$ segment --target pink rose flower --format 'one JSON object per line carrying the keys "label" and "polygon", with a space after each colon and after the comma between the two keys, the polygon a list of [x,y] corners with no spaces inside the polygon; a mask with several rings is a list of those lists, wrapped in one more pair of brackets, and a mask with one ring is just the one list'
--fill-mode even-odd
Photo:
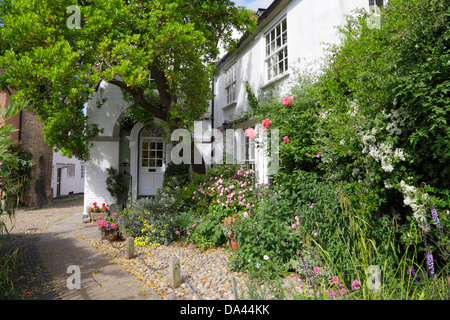
{"label": "pink rose flower", "polygon": [[266,131],[268,126],[271,124],[271,120],[267,118],[268,119],[264,119],[262,122],[264,132],[265,131]]}
{"label": "pink rose flower", "polygon": [[250,127],[248,128],[244,131],[248,138],[250,139],[254,139],[256,135],[256,131],[252,128]]}
{"label": "pink rose flower", "polygon": [[283,139],[283,140],[285,143],[289,143],[290,141],[288,137],[289,136],[285,136]]}
{"label": "pink rose flower", "polygon": [[289,97],[287,97],[283,98],[283,104],[287,106],[291,106],[292,100],[293,102],[293,96]]}

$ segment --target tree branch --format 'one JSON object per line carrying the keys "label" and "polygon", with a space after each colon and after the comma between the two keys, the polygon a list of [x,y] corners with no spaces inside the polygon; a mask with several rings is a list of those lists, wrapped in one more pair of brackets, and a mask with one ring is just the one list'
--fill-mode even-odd
{"label": "tree branch", "polygon": [[[131,95],[136,104],[140,105],[141,107],[150,112],[155,116],[161,120],[168,121],[168,108],[162,108],[147,101],[144,96],[144,92],[142,88],[137,89],[133,89],[128,86],[123,82],[115,79],[108,81],[108,82],[117,86],[125,91]],[[165,107],[167,105],[164,103]]]}

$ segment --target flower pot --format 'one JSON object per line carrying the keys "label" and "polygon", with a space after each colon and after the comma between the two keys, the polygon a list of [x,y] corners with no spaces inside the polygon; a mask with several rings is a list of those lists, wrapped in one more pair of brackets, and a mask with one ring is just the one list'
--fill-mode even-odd
{"label": "flower pot", "polygon": [[103,234],[105,234],[105,238],[110,241],[115,241],[118,237],[119,235],[116,233],[111,231],[107,231]]}
{"label": "flower pot", "polygon": [[238,243],[236,241],[231,238],[230,240],[232,249],[236,251],[238,250]]}

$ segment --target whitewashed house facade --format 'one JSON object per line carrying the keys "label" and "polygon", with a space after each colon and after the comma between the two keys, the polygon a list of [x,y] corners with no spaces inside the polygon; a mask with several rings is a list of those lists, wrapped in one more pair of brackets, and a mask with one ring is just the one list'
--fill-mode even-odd
{"label": "whitewashed house facade", "polygon": [[[258,9],[258,24],[256,30],[250,35],[242,38],[238,48],[224,56],[217,64],[217,75],[214,80],[214,91],[215,97],[211,105],[214,121],[213,127],[217,128],[224,132],[227,128],[240,129],[253,128],[259,133],[263,133],[261,124],[246,116],[251,110],[249,105],[246,87],[247,82],[256,97],[260,97],[264,92],[273,91],[280,96],[280,103],[283,96],[289,93],[290,86],[296,79],[295,71],[307,68],[317,68],[324,53],[325,45],[340,41],[337,26],[346,24],[346,15],[354,14],[356,9],[364,9],[372,13],[377,6],[383,6],[383,0],[275,0],[266,10]],[[250,139],[236,131],[234,154],[240,156],[238,161],[248,163],[255,169],[260,182],[269,183],[268,164],[270,160],[265,156],[265,151],[255,147],[254,139]],[[283,137],[278,137],[281,142]]]}
{"label": "whitewashed house facade", "polygon": [[[356,8],[370,10],[373,5],[382,5],[383,0],[275,0],[266,10],[258,10],[258,25],[255,31],[241,40],[238,49],[225,55],[217,64],[217,74],[212,85],[215,96],[211,103],[202,125],[203,130],[216,129],[222,133],[224,143],[223,150],[233,150],[234,161],[251,165],[257,173],[259,182],[268,182],[267,159],[263,150],[255,147],[254,143],[236,129],[245,129],[253,126],[257,132],[261,132],[261,126],[252,119],[241,120],[250,109],[245,84],[249,83],[254,93],[259,97],[264,91],[278,88],[280,99],[288,89],[289,80],[293,78],[293,69],[302,67],[300,61],[305,65],[317,61],[323,56],[325,43],[336,43],[339,39],[338,31],[335,27],[346,22],[345,15],[351,14]],[[131,187],[131,197],[135,199],[140,196],[154,195],[156,191],[162,184],[165,167],[170,163],[173,145],[164,140],[158,132],[144,129],[142,124],[138,123],[124,136],[119,127],[120,118],[124,115],[128,107],[119,88],[111,84],[101,83],[99,90],[88,103],[87,112],[90,121],[97,124],[104,130],[102,134],[92,141],[91,158],[86,164],[85,193],[85,217],[92,202],[112,204],[114,200],[106,189],[107,167],[115,167],[128,176]],[[235,129],[233,147],[226,146],[225,131],[230,128]],[[107,99],[101,109],[96,107],[96,103],[100,96]],[[202,135],[194,137],[199,143],[202,139]],[[203,142],[210,140],[203,137]]]}
{"label": "whitewashed house facade", "polygon": [[80,194],[84,193],[85,173],[85,162],[73,157],[69,158],[61,155],[61,151],[53,152],[52,169],[52,179],[51,183],[53,195],[53,198],[61,197],[73,194]]}

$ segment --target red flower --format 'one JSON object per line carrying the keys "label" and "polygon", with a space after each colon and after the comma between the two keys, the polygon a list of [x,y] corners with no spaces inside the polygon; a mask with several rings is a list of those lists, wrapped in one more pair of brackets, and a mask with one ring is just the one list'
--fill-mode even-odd
{"label": "red flower", "polygon": [[94,201],[93,206],[96,206],[98,204],[95,202]]}
{"label": "red flower", "polygon": [[267,118],[268,119],[264,119],[262,122],[264,132],[265,131],[266,131],[268,126],[271,124],[271,120]]}
{"label": "red flower", "polygon": [[105,207],[103,207],[103,211],[107,211],[107,208]]}

